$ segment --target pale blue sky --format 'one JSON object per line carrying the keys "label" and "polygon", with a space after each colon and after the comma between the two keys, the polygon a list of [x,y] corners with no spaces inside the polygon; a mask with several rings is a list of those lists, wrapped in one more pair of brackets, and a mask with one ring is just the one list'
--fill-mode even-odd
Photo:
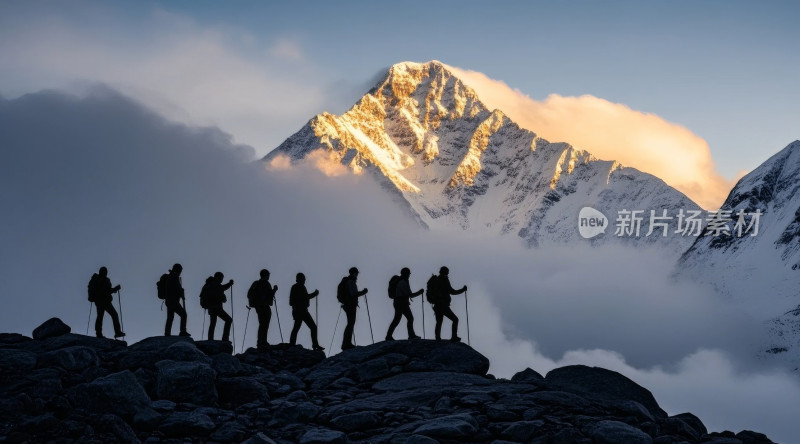
{"label": "pale blue sky", "polygon": [[[269,97],[269,88],[254,91],[262,102],[291,102],[289,90],[309,93],[297,105],[278,112],[267,134],[256,138],[236,126],[250,118],[246,107],[235,117],[235,102],[198,120],[215,124],[262,152],[290,135],[309,118],[325,109],[342,113],[363,93],[379,71],[399,61],[437,59],[451,65],[484,73],[538,100],[555,93],[567,96],[589,94],[683,125],[708,142],[719,172],[729,179],[742,170],[750,170],[800,136],[800,89],[797,85],[800,61],[798,22],[800,9],[794,2],[675,1],[671,2],[421,2],[258,2],[177,1],[173,2],[3,2],[0,7],[0,95],[10,98],[45,87],[63,87],[75,80],[102,81],[118,87],[134,82],[102,61],[112,49],[120,57],[135,60],[167,46],[160,43],[180,34],[190,40],[194,35],[214,39],[228,53],[266,74],[259,81],[278,83],[285,96]],[[179,96],[164,100],[196,117],[198,104],[185,104]],[[136,92],[159,94],[158,87],[138,82]],[[48,38],[60,42],[57,56],[46,51]],[[156,86],[161,80],[156,73],[147,81]],[[75,67],[64,62],[75,57]],[[66,39],[65,28],[75,40]],[[205,93],[198,86],[192,94]]]}

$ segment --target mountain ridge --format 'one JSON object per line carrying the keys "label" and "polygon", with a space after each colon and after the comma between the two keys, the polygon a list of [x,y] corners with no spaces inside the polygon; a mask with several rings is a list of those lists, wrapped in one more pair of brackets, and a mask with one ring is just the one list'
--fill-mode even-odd
{"label": "mountain ridge", "polygon": [[425,226],[434,229],[452,226],[516,235],[530,246],[583,242],[587,244],[624,243],[639,246],[663,245],[676,256],[689,246],[690,239],[648,237],[616,239],[610,234],[588,241],[578,238],[577,215],[582,206],[591,206],[609,215],[623,209],[664,209],[677,212],[678,208],[700,209],[694,202],[656,177],[622,165],[618,162],[601,160],[566,143],[550,143],[533,132],[521,128],[500,110],[488,110],[475,92],[449,71],[446,65],[436,61],[425,63],[404,62],[392,66],[384,77],[348,111],[340,116],[323,113],[316,116],[262,160],[270,162],[279,156],[286,156],[295,164],[316,152],[358,174],[369,172],[388,190],[406,203],[415,219]]}

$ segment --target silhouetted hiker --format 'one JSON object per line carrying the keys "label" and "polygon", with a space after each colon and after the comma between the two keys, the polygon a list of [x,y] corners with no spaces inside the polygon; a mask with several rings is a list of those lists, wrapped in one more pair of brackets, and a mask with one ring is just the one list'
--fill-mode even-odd
{"label": "silhouetted hiker", "polygon": [[337,298],[341,304],[347,319],[347,324],[344,331],[342,350],[353,348],[354,346],[352,342],[353,332],[355,324],[358,305],[358,298],[368,293],[366,288],[361,291],[357,290],[357,278],[360,271],[355,267],[349,268],[349,275],[344,277],[337,288]]}
{"label": "silhouetted hiker", "polygon": [[167,318],[165,326],[165,336],[171,336],[172,326],[175,313],[181,318],[180,323],[180,336],[191,336],[186,330],[187,320],[187,314],[185,308],[185,295],[180,278],[182,270],[182,264],[176,263],[169,272],[161,276],[157,285],[158,293],[159,298],[163,299],[167,308]]}
{"label": "silhouetted hiker", "polygon": [[296,274],[296,282],[291,288],[289,301],[292,308],[292,314],[294,321],[294,325],[290,337],[290,344],[295,346],[298,331],[304,321],[309,328],[312,341],[312,346],[313,350],[325,350],[318,344],[317,327],[313,319],[308,310],[310,303],[310,299],[317,297],[319,293],[318,289],[311,293],[308,292],[305,286],[306,276],[302,273]]}
{"label": "silhouetted hiker", "polygon": [[463,286],[459,291],[453,289],[449,280],[449,269],[445,266],[441,267],[439,276],[432,277],[433,283],[429,280],[427,299],[433,306],[436,321],[435,328],[435,339],[441,340],[441,329],[444,316],[452,321],[452,328],[451,341],[459,341],[462,339],[457,336],[459,318],[450,309],[451,295],[457,295],[467,291],[467,285]]}
{"label": "silhouetted hiker", "polygon": [[275,294],[278,289],[278,285],[272,286],[269,281],[270,272],[263,268],[260,272],[260,279],[253,283],[247,293],[248,301],[249,306],[255,309],[258,317],[259,326],[257,336],[257,348],[263,350],[268,345],[267,336],[272,312],[270,307],[274,304],[275,298]]}
{"label": "silhouetted hiker", "polygon": [[222,284],[224,276],[222,272],[216,272],[213,277],[209,277],[206,281],[201,292],[201,306],[207,309],[210,319],[208,334],[207,340],[213,340],[214,332],[218,317],[224,321],[224,325],[223,334],[221,339],[230,343],[230,330],[232,322],[231,316],[224,311],[223,304],[228,300],[224,292],[234,284],[232,279],[226,284]]}
{"label": "silhouetted hiker", "polygon": [[98,273],[93,274],[89,283],[89,301],[95,303],[97,313],[95,326],[96,336],[100,338],[104,337],[102,333],[103,318],[106,311],[112,319],[115,333],[113,337],[118,338],[126,335],[121,329],[119,319],[117,312],[113,306],[113,293],[121,289],[120,284],[113,288],[110,280],[107,276],[107,268],[104,266],[99,269]]}
{"label": "silhouetted hiker", "polygon": [[407,321],[408,339],[417,339],[421,338],[414,333],[414,318],[410,308],[410,299],[418,296],[423,293],[423,289],[412,293],[410,288],[409,279],[411,273],[409,268],[402,268],[400,276],[392,276],[389,285],[389,295],[393,300],[393,304],[395,312],[394,317],[390,325],[385,340],[394,340],[393,335],[394,330],[399,324],[402,316],[406,317]]}

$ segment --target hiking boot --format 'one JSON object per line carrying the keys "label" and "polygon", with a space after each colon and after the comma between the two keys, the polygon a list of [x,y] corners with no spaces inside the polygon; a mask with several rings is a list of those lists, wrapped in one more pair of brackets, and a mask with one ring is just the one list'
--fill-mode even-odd
{"label": "hiking boot", "polygon": [[180,336],[190,337],[191,335],[186,331],[182,331],[179,333],[179,337]]}
{"label": "hiking boot", "polygon": [[325,350],[324,347],[323,347],[319,345],[315,345],[311,348],[315,351],[320,351]]}
{"label": "hiking boot", "polygon": [[105,338],[102,333],[96,333],[96,337],[99,338]]}
{"label": "hiking boot", "polygon": [[451,342],[461,342],[461,338],[456,336],[455,336],[450,339]]}
{"label": "hiking boot", "polygon": [[351,349],[355,347],[353,344],[342,344],[342,350],[346,350]]}
{"label": "hiking boot", "polygon": [[412,340],[421,339],[421,337],[417,335],[413,335],[409,337],[409,340]]}
{"label": "hiking boot", "polygon": [[126,334],[124,332],[120,331],[121,332],[116,332],[114,336],[115,339],[118,338],[126,336]]}
{"label": "hiking boot", "polygon": [[387,341],[394,341],[395,339],[391,336],[386,336],[385,339]]}

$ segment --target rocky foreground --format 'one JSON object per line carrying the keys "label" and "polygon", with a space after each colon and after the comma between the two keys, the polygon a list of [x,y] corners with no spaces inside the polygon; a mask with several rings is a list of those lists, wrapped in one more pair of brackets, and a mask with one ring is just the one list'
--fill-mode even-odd
{"label": "rocky foreground", "polygon": [[489,360],[465,344],[422,340],[385,342],[349,350],[332,357],[296,346],[277,345],[262,353],[253,349],[232,357],[230,344],[179,337],[153,337],[129,346],[124,342],[73,334],[59,319],[52,319],[35,330],[32,339],[18,334],[0,334],[0,442],[169,443],[197,442],[242,443],[429,443],[444,442],[568,444],[684,443],[745,444],[772,443],[766,436],[752,431],[708,433],[700,419],[689,413],[667,416],[649,391],[614,371],[575,365],[552,370],[544,377],[528,368],[507,381],[487,375]]}

